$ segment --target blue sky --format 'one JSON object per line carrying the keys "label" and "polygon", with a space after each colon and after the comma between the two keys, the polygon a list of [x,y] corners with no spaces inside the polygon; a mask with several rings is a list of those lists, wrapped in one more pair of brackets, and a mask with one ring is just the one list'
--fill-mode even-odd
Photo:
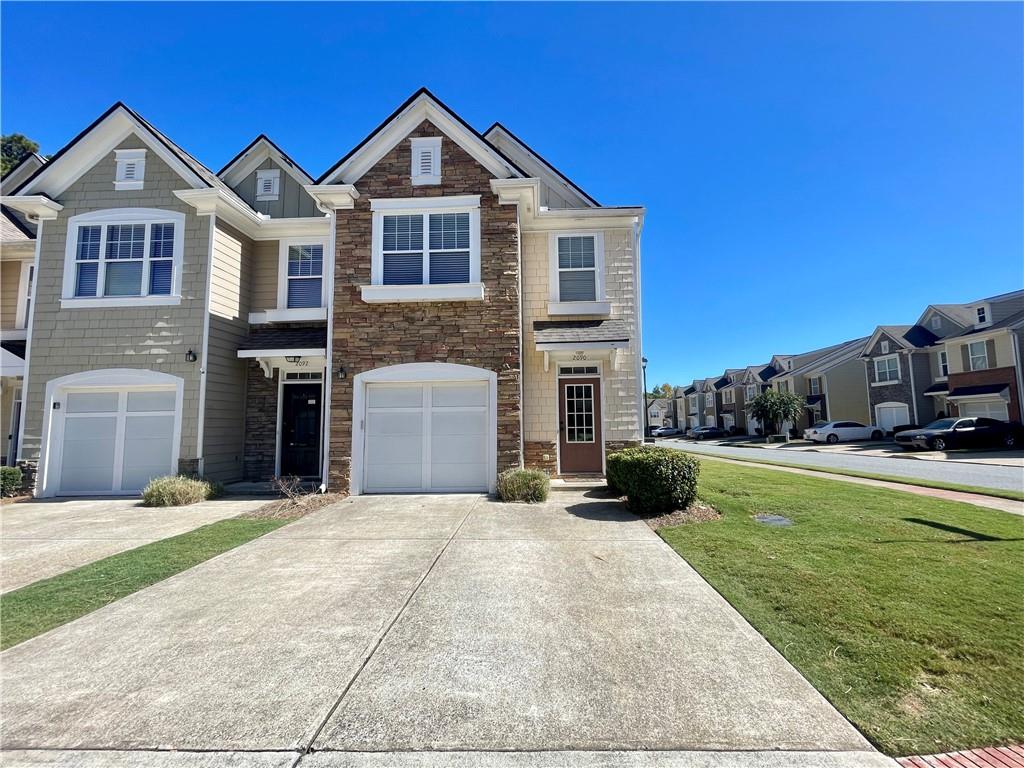
{"label": "blue sky", "polygon": [[128,103],[215,170],[262,130],[316,176],[346,152],[417,88],[425,84],[480,131],[500,119],[603,204],[644,204],[649,209],[644,239],[644,331],[650,383],[676,383],[867,334],[878,323],[913,322],[926,303],[966,301],[1024,286],[1024,45],[1022,4],[437,5],[221,4],[32,4],[5,2],[2,7],[2,131],[27,133],[52,154],[117,99]]}

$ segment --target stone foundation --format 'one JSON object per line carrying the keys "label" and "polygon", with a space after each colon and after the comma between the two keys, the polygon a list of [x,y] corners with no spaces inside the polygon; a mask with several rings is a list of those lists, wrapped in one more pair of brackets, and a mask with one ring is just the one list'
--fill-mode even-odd
{"label": "stone foundation", "polygon": [[243,466],[243,476],[246,481],[252,482],[269,480],[274,476],[276,461],[276,445],[278,382],[279,372],[275,370],[273,378],[267,378],[258,363],[251,361],[246,372],[245,435]]}
{"label": "stone foundation", "polygon": [[200,475],[199,468],[199,460],[195,458],[191,459],[179,459],[178,464],[177,473],[180,475],[185,475],[191,477],[197,477]]}
{"label": "stone foundation", "polygon": [[38,462],[30,460],[23,460],[17,462],[16,466],[22,470],[22,481],[21,492],[34,496],[36,493],[36,484],[37,478]]}
{"label": "stone foundation", "polygon": [[527,468],[544,470],[552,477],[557,477],[558,471],[556,446],[554,442],[537,441],[535,442],[525,442],[524,447],[524,464]]}

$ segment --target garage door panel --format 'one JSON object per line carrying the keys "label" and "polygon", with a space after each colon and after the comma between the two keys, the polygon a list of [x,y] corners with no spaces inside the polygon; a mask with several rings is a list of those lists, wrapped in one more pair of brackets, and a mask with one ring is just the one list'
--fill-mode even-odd
{"label": "garage door panel", "polygon": [[372,386],[368,387],[367,398],[367,406],[371,408],[421,408],[423,403],[423,384],[396,386],[386,385]]}
{"label": "garage door panel", "polygon": [[422,437],[417,435],[412,437],[400,436],[377,436],[368,442],[367,451],[367,460],[370,465],[385,465],[399,463],[414,463],[418,465],[422,464]]}
{"label": "garage door panel", "polygon": [[156,411],[173,412],[175,408],[175,391],[146,391],[128,392],[127,407],[128,412],[152,412]]}
{"label": "garage door panel", "polygon": [[445,411],[441,412],[434,410],[431,417],[431,433],[434,437],[438,436],[477,435],[482,436],[486,433],[487,413],[480,411]]}
{"label": "garage door panel", "polygon": [[486,455],[486,436],[480,435],[435,436],[431,440],[431,462],[436,463],[470,463],[480,461],[482,457]]}
{"label": "garage door panel", "polygon": [[165,416],[130,416],[126,419],[124,449],[124,463],[126,468],[130,466],[157,466],[168,467],[171,460],[171,439],[173,435],[174,418],[170,415]]}
{"label": "garage door panel", "polygon": [[68,419],[65,425],[61,472],[61,489],[83,492],[104,491],[112,488],[117,421],[116,416]]}
{"label": "garage door panel", "polygon": [[115,392],[101,392],[97,393],[87,392],[69,393],[66,404],[67,413],[72,414],[98,413],[117,412],[119,405],[119,394]]}
{"label": "garage door panel", "polygon": [[422,435],[423,425],[421,412],[406,413],[402,412],[378,412],[368,414],[366,420],[368,432],[375,436],[402,436],[413,437]]}
{"label": "garage door panel", "polygon": [[432,404],[433,408],[479,406],[487,406],[487,389],[485,385],[479,384],[468,384],[466,385],[435,385],[432,389]]}
{"label": "garage door panel", "polygon": [[1006,402],[1001,400],[993,400],[990,401],[961,402],[958,409],[960,417],[972,417],[974,418],[983,417],[1006,421],[1009,417],[1008,412],[1008,406]]}
{"label": "garage door panel", "polygon": [[419,490],[423,485],[422,462],[411,463],[368,463],[366,473],[366,480],[367,488],[376,491],[382,491]]}
{"label": "garage door panel", "polygon": [[455,464],[433,463],[431,467],[431,485],[432,489],[455,490],[473,490],[478,491],[487,487],[486,463],[463,463]]}

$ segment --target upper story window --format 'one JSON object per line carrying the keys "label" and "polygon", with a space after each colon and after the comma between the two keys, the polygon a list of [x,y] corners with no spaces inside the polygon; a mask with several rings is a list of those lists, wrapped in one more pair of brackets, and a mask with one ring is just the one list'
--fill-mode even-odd
{"label": "upper story window", "polygon": [[789,392],[789,385],[788,381],[780,381],[777,386],[778,387],[778,391],[783,392]]}
{"label": "upper story window", "polygon": [[880,350],[882,354],[888,354],[890,350],[890,345],[889,341],[881,341],[880,346]]}
{"label": "upper story window", "polygon": [[938,356],[939,378],[947,378],[949,374],[947,352],[943,350],[938,352]]}
{"label": "upper story window", "polygon": [[27,329],[31,315],[32,298],[34,287],[34,263],[30,261],[24,261],[21,265],[18,293],[18,300],[15,321],[15,329]]}
{"label": "upper story window", "polygon": [[875,375],[875,380],[880,383],[885,382],[900,382],[899,359],[894,355],[889,357],[874,359]]}
{"label": "upper story window", "polygon": [[115,163],[116,167],[114,185],[116,190],[140,190],[144,188],[146,149],[129,149],[127,150],[115,150]]}
{"label": "upper story window", "polygon": [[754,399],[757,395],[757,385],[747,385],[745,391],[745,398],[749,401]]}
{"label": "upper story window", "polygon": [[566,232],[551,234],[549,244],[550,293],[548,310],[550,314],[575,314],[608,315],[611,311],[611,304],[606,300],[604,281],[605,255],[603,232]]}
{"label": "upper story window", "polygon": [[441,183],[441,137],[411,138],[412,158],[411,179],[413,185],[436,185]]}
{"label": "upper story window", "polygon": [[372,200],[373,222],[373,242],[370,286],[363,286],[362,293],[364,301],[482,300],[483,288],[480,282],[480,223],[479,196]]}
{"label": "upper story window", "polygon": [[941,330],[942,324],[941,318],[937,315],[933,315],[931,318],[930,323],[931,328],[933,331],[937,331]]}
{"label": "upper story window", "polygon": [[971,342],[967,345],[970,371],[972,371],[988,369],[990,367],[987,346],[985,341]]}
{"label": "upper story window", "polygon": [[987,310],[986,306],[976,307],[976,315],[977,319],[976,321],[978,325],[984,324],[988,322]]}
{"label": "upper story window", "polygon": [[705,394],[705,405],[710,408],[714,406],[714,393],[709,392]]}
{"label": "upper story window", "polygon": [[726,389],[723,393],[723,403],[728,404],[733,404],[735,401],[735,391],[732,389]]}
{"label": "upper story window", "polygon": [[813,395],[817,395],[821,394],[821,390],[820,379],[816,377],[808,378],[808,388],[809,394]]}
{"label": "upper story window", "polygon": [[695,412],[698,406],[698,395],[693,395],[688,398],[689,405],[691,410],[691,412]]}
{"label": "upper story window", "polygon": [[278,302],[279,309],[310,309],[325,307],[324,292],[324,256],[326,249],[326,240],[294,239],[283,239],[280,245],[280,274]]}
{"label": "upper story window", "polygon": [[162,304],[177,303],[180,299],[181,268],[184,237],[184,214],[164,210],[134,208],[99,211],[70,218],[68,228],[62,306],[92,306],[134,304]]}
{"label": "upper story window", "polygon": [[262,169],[256,171],[256,201],[274,201],[279,199],[280,183],[280,169]]}

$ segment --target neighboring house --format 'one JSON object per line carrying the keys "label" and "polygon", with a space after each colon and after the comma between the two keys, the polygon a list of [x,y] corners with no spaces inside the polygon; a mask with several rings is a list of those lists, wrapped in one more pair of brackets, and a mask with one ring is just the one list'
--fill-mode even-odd
{"label": "neighboring house", "polygon": [[937,340],[937,335],[922,324],[878,326],[863,348],[861,356],[865,366],[866,386],[872,423],[887,431],[892,431],[893,427],[914,423],[923,425],[933,420],[937,414],[945,411],[947,368],[944,351],[933,346]]}
{"label": "neighboring house", "polygon": [[816,379],[818,375],[807,375],[813,368],[812,364],[824,359],[841,348],[848,346],[851,342],[839,344],[795,355],[777,355],[773,357],[770,365],[778,371],[770,380],[771,387],[777,390],[800,395],[807,399],[809,407],[805,409],[801,417],[795,422],[786,422],[781,426],[784,432],[794,429],[801,431],[814,423],[818,418],[821,412],[820,381],[817,387],[811,379]]}
{"label": "neighboring house", "polygon": [[777,371],[769,364],[746,366],[737,377],[737,397],[740,404],[736,412],[739,420],[738,424],[741,430],[747,434],[752,435],[759,434],[762,429],[761,423],[751,412],[750,407],[752,402],[756,397],[769,388],[768,382]]}
{"label": "neighboring house", "polygon": [[[24,215],[3,205],[0,209],[0,431],[0,464],[15,465],[20,428],[22,396],[28,329],[32,298],[36,229],[36,225]],[[43,158],[34,153],[27,156],[0,180],[0,189],[4,192],[14,189],[45,163]]]}
{"label": "neighboring house", "polygon": [[674,412],[673,401],[669,398],[657,398],[650,401],[648,408],[648,423],[650,427],[670,426],[674,426]]}
{"label": "neighboring house", "polygon": [[33,471],[38,495],[136,492],[152,476],[182,471],[226,481],[296,475],[351,492],[491,491],[498,470],[527,464],[557,474],[602,473],[606,452],[642,440],[639,238],[645,211],[639,207],[602,207],[500,124],[480,134],[423,88],[316,181],[262,134],[216,175],[127,107],[119,102],[14,190],[5,187],[3,205],[37,220],[36,285],[31,303],[18,462]]}
{"label": "neighboring house", "polygon": [[818,421],[847,420],[870,424],[868,397],[863,378],[863,364],[859,358],[868,337],[862,337],[836,346],[809,361],[788,371],[788,379],[794,387],[793,391],[803,395],[807,406],[801,427],[811,425]]}
{"label": "neighboring house", "polygon": [[701,380],[700,389],[700,426],[720,426],[719,416],[720,402],[720,396],[717,390],[716,385],[721,377],[711,377]]}
{"label": "neighboring house", "polygon": [[744,369],[727,369],[716,383],[716,389],[719,394],[720,402],[719,426],[728,431],[743,428],[742,417],[743,403],[739,380],[742,376]]}

